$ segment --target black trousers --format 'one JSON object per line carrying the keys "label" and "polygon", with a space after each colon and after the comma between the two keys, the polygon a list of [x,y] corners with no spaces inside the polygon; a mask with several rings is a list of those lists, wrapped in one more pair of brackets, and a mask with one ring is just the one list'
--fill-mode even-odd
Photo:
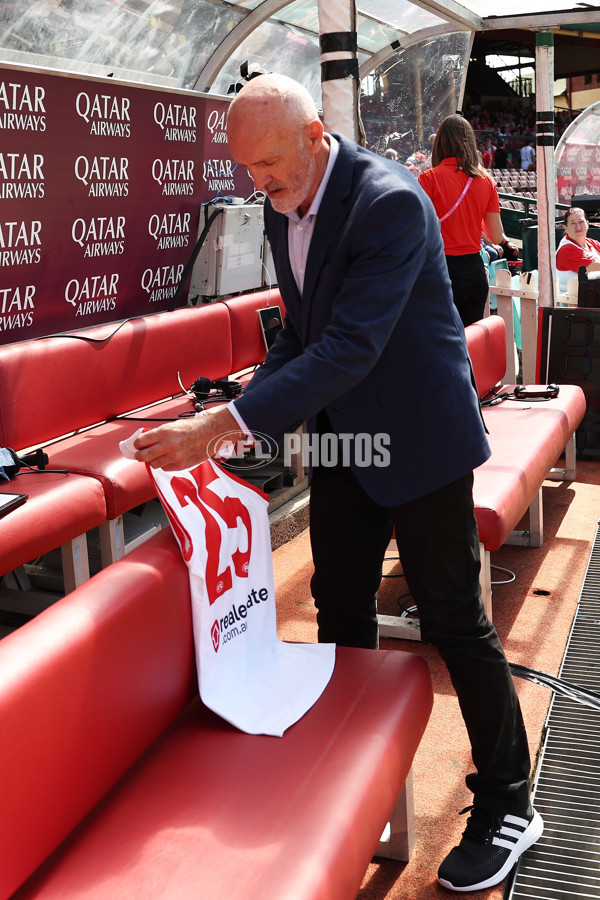
{"label": "black trousers", "polygon": [[453,298],[455,304],[461,317],[462,323],[466,326],[482,318],[489,289],[489,282],[483,261],[480,253],[457,256],[446,256],[448,270],[452,286]]}
{"label": "black trousers", "polygon": [[419,611],[422,639],[436,646],[449,671],[471,743],[473,761],[477,771],[466,776],[466,784],[475,795],[474,804],[497,811],[522,812],[528,807],[530,760],[525,729],[510,670],[497,634],[484,612],[479,585],[480,560],[477,527],[473,511],[472,474],[405,505],[389,509],[378,505],[363,491],[350,468],[339,465],[333,468],[315,467],[311,487],[310,532],[315,571],[310,585],[317,609],[318,641],[368,648],[378,648],[377,595],[385,553],[394,529],[405,579]]}

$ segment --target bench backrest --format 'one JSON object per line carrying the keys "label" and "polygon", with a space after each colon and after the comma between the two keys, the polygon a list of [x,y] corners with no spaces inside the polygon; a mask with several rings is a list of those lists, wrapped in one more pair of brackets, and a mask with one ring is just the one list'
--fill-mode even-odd
{"label": "bench backrest", "polygon": [[234,298],[224,301],[230,313],[230,317],[232,348],[232,372],[237,373],[263,362],[266,354],[266,346],[258,310],[279,306],[281,314],[285,316],[285,309],[278,289],[271,289]]}
{"label": "bench backrest", "polygon": [[479,398],[483,398],[492,388],[503,380],[506,373],[506,327],[503,319],[497,315],[492,315],[465,327],[467,346],[473,369]]}
{"label": "bench backrest", "polygon": [[3,854],[0,869],[0,897],[8,897],[21,885],[155,740],[197,692],[188,572],[171,532],[168,528],[0,641],[0,845]]}
{"label": "bench backrest", "polygon": [[132,319],[121,324],[113,323],[64,336],[51,337],[0,347],[0,445],[20,450],[46,442],[137,408],[180,393],[178,373],[185,388],[189,388],[197,377],[206,376],[214,380],[225,377],[232,372],[230,315],[223,303],[198,306]]}

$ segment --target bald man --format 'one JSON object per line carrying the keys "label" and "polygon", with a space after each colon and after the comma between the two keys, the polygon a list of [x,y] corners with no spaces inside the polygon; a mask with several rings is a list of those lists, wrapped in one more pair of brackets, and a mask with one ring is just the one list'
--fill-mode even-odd
{"label": "bald man", "polygon": [[438,880],[447,888],[462,892],[490,887],[504,879],[521,853],[541,835],[542,821],[528,799],[530,761],[525,730],[510,671],[493,625],[485,616],[479,590],[479,544],[472,499],[473,470],[489,456],[461,322],[453,302],[437,216],[429,200],[410,172],[338,135],[325,134],[312,98],[300,84],[281,75],[264,75],[250,81],[230,104],[228,142],[234,159],[248,169],[257,189],[265,193],[265,221],[286,314],[285,325],[242,397],[203,416],[163,425],[136,438],[137,459],[170,471],[191,467],[217,452],[220,434],[267,434],[277,438],[304,420],[318,440],[313,446],[336,448],[335,459],[312,457],[310,530],[314,567],[311,589],[316,604],[319,641],[377,649],[377,595],[385,552],[394,531],[406,580],[419,611],[422,639],[436,645],[449,670],[469,735],[475,769],[465,780],[475,797],[463,838],[439,867]]}

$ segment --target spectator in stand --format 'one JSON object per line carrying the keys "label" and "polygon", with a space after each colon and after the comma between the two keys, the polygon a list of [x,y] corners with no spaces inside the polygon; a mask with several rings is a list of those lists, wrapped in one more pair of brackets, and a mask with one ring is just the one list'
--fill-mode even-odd
{"label": "spectator in stand", "polygon": [[506,241],[502,226],[497,186],[479,162],[475,134],[469,122],[460,115],[451,115],[444,119],[437,133],[433,148],[432,168],[422,172],[418,180],[431,199],[440,220],[448,270],[452,286],[454,302],[465,326],[482,318],[489,287],[485,266],[480,252],[482,228],[492,244],[498,245]]}
{"label": "spectator in stand", "polygon": [[421,172],[425,169],[427,161],[426,155],[422,151],[418,150],[416,152],[410,155],[404,164],[413,174],[414,176],[418,178]]}
{"label": "spectator in stand", "polygon": [[399,158],[396,150],[392,148],[387,148],[389,149],[386,149],[383,155],[384,157],[392,160],[393,161],[398,161]]}
{"label": "spectator in stand", "polygon": [[[491,100],[487,99],[483,110],[480,103],[475,98],[475,102],[470,104],[465,110],[465,116],[477,131],[491,131],[493,142],[496,135],[504,138],[509,153],[512,149],[510,139],[514,136],[531,134],[535,129],[535,108],[527,106],[524,102],[507,101],[501,99]],[[555,126],[557,137],[561,135],[565,129],[582,110],[563,109],[556,109]],[[515,157],[516,168],[520,168],[520,159],[517,149]]]}
{"label": "spectator in stand", "polygon": [[435,139],[436,135],[435,132],[430,134],[428,140],[429,146],[429,150],[426,155],[426,159],[423,165],[423,169],[431,168],[432,162],[432,154],[433,146]]}
{"label": "spectator in stand", "polygon": [[534,142],[530,139],[521,149],[520,153],[521,159],[521,169],[526,171],[533,167],[535,160],[535,155]]}
{"label": "spectator in stand", "polygon": [[493,244],[487,237],[484,232],[482,232],[481,241],[481,249],[486,255],[489,263],[495,262],[499,259],[503,258],[504,252],[502,246],[499,244]]}
{"label": "spectator in stand", "polygon": [[585,212],[581,208],[572,207],[564,213],[563,226],[565,233],[557,249],[556,258],[556,267],[559,274],[559,284],[561,292],[566,292],[568,281],[573,278],[578,278],[578,269],[584,265],[587,273],[600,271],[600,242],[587,237],[589,225]]}
{"label": "spectator in stand", "polygon": [[494,262],[500,259],[506,259],[508,263],[520,264],[517,245],[507,239],[503,239],[500,244],[493,244],[482,230],[481,243],[481,249],[487,256],[489,263]]}
{"label": "spectator in stand", "polygon": [[480,144],[481,160],[482,164],[485,169],[490,169],[492,166],[493,156],[487,141],[485,145]]}
{"label": "spectator in stand", "polygon": [[492,140],[489,136],[486,141],[485,147],[485,151],[486,157],[489,155],[490,162],[489,166],[484,166],[487,168],[491,168],[495,167],[495,161],[496,147]]}
{"label": "spectator in stand", "polygon": [[508,153],[504,145],[504,141],[500,138],[498,141],[498,147],[497,145],[494,161],[494,168],[502,169],[506,169],[508,166]]}

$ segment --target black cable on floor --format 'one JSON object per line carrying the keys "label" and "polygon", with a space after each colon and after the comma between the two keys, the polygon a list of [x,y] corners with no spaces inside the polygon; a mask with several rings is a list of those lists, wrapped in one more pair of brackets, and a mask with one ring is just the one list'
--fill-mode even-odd
{"label": "black cable on floor", "polygon": [[600,694],[554,676],[517,664],[508,662],[513,676],[525,679],[550,689],[555,693],[585,705],[600,709]]}

